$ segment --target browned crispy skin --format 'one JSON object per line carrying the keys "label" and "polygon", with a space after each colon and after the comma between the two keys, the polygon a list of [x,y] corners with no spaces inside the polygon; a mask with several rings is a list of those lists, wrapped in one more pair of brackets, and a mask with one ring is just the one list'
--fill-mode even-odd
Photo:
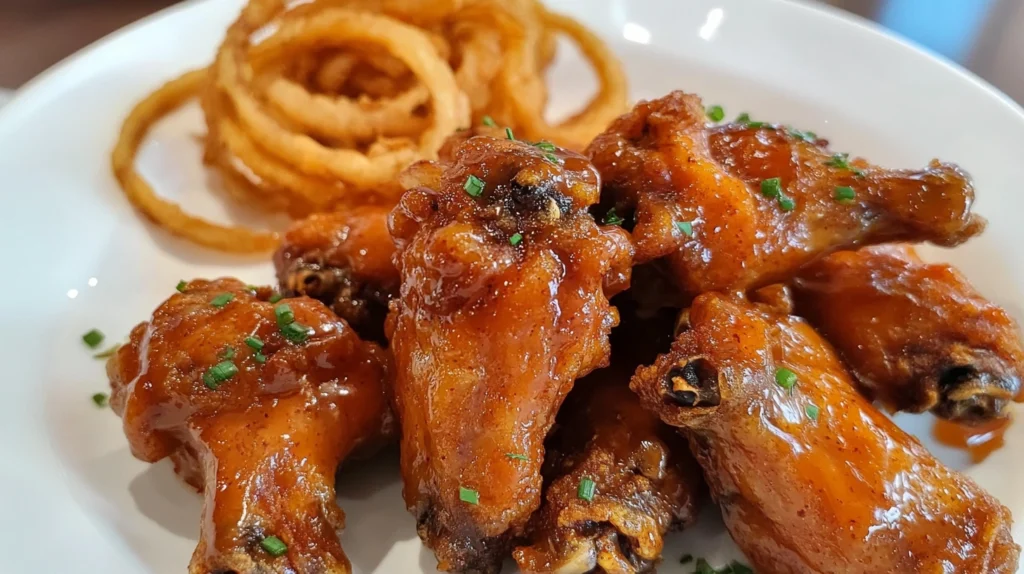
{"label": "browned crispy skin", "polygon": [[[895,241],[928,241],[950,247],[981,232],[985,221],[969,212],[975,194],[967,175],[954,165],[934,162],[923,171],[881,169],[862,160],[851,161],[854,170],[826,165],[833,157],[824,140],[806,141],[783,127],[750,127],[749,123],[708,127],[700,98],[675,91],[663,98],[638,104],[593,141],[587,151],[604,179],[602,203],[627,219],[626,226],[631,229],[638,264],[658,260],[677,285],[684,306],[689,298],[708,291],[745,291],[791,278],[798,268],[834,250],[861,245]],[[761,194],[761,181],[780,177],[784,194],[796,203],[793,211],[784,211],[778,200]],[[857,196],[852,202],[836,201],[836,186],[852,186]],[[680,222],[692,223],[692,238],[676,225]]]}
{"label": "browned crispy skin", "polygon": [[[767,314],[744,302],[708,293],[697,298],[690,310],[690,329],[679,336],[670,353],[661,356],[653,366],[639,369],[630,384],[646,406],[688,436],[731,534],[759,574],[921,572],[1016,573],[1019,549],[1010,536],[1011,513],[970,479],[948,469],[857,393],[838,358],[824,340],[799,318]],[[798,378],[791,392],[776,383],[777,368],[791,369]]]}
{"label": "browned crispy skin", "polygon": [[924,263],[909,246],[889,245],[833,254],[802,273],[792,285],[797,313],[807,319],[838,351],[868,396],[895,411],[923,412],[930,409],[939,416],[965,423],[978,423],[1007,415],[1008,404],[1020,395],[1024,364],[1024,352],[1018,327],[1006,311],[982,297],[959,271],[948,265]]}
{"label": "browned crispy skin", "polygon": [[[148,321],[134,328],[129,341],[107,364],[113,392],[112,407],[122,419],[132,452],[137,458],[151,463],[171,455],[180,476],[205,494],[200,540],[189,567],[190,574],[253,573],[347,574],[351,569],[337,537],[345,518],[335,502],[335,467],[357,446],[380,439],[389,419],[384,386],[388,371],[387,357],[377,345],[361,341],[349,326],[335,318],[321,303],[305,298],[287,300],[297,322],[313,330],[306,342],[293,343],[283,337],[276,321],[274,307],[233,278],[213,281],[196,280],[162,304]],[[213,390],[204,383],[204,374],[224,359],[227,348],[233,348],[238,373]],[[288,545],[287,554],[274,558],[260,547],[263,537],[274,535]],[[262,364],[245,339],[253,335],[264,342]],[[234,295],[221,309],[210,303],[223,292]]]}
{"label": "browned crispy skin", "polygon": [[[389,319],[391,348],[396,361],[396,406],[403,430],[401,451],[405,501],[418,522],[420,535],[435,552],[442,570],[496,572],[510,545],[541,501],[543,442],[558,409],[576,379],[608,362],[608,334],[619,318],[607,298],[628,286],[632,248],[623,230],[597,226],[586,209],[598,199],[599,177],[586,158],[559,150],[557,165],[545,159],[545,151],[522,142],[480,136],[471,138],[452,151],[452,164],[416,164],[402,179],[410,188],[392,214],[391,231],[396,241],[402,288]],[[463,188],[471,174],[485,183],[481,194],[474,198]],[[479,504],[460,501],[460,487],[478,492]]]}
{"label": "browned crispy skin", "polygon": [[[634,366],[632,362],[613,359],[613,366],[598,371],[578,382],[557,416],[557,430],[547,445],[545,473],[549,481],[541,509],[532,517],[528,532],[528,545],[517,548],[513,554],[521,570],[526,573],[582,574],[592,572],[627,574],[652,571],[661,556],[664,535],[671,529],[680,529],[694,522],[705,489],[698,466],[681,436],[642,407],[636,395],[627,388]],[[591,502],[578,497],[579,485],[585,478],[595,482],[595,493]]]}
{"label": "browned crispy skin", "polygon": [[305,295],[321,301],[352,326],[365,339],[386,344],[383,329],[389,301],[398,294],[399,278],[393,263],[394,245],[387,228],[388,206],[367,205],[356,207],[346,207],[337,212],[316,214],[296,223],[286,234],[274,260],[281,291],[286,297]]}

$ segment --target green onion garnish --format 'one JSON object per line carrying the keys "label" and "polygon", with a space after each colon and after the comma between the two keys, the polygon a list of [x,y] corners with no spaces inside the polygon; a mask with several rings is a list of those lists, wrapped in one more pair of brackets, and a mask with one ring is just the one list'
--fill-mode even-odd
{"label": "green onion garnish", "polygon": [[479,504],[479,495],[478,491],[460,486],[459,489],[459,497],[461,501],[466,503],[475,505]]}
{"label": "green onion garnish", "polygon": [[185,292],[188,284],[185,280],[180,280],[177,285],[176,288],[178,292],[183,293]]}
{"label": "green onion garnish", "polygon": [[234,358],[236,353],[235,348],[231,346],[227,346],[221,354],[220,358],[223,360],[230,360]]}
{"label": "green onion garnish", "polygon": [[256,352],[254,355],[254,359],[257,363],[262,364],[266,363],[267,357],[261,352]]}
{"label": "green onion garnish", "polygon": [[248,284],[243,288],[247,291],[249,291],[255,294],[257,292],[258,288],[257,286],[249,284]]}
{"label": "green onion garnish", "polygon": [[722,121],[725,117],[725,113],[723,107],[719,105],[714,105],[706,109],[706,114],[708,118],[713,122],[717,123]]}
{"label": "green onion garnish", "polygon": [[515,140],[515,138],[512,130],[509,126],[505,128],[505,133],[508,140]]}
{"label": "green onion garnish", "polygon": [[745,124],[751,121],[750,115],[744,111],[736,118],[735,123]]}
{"label": "green onion garnish", "polygon": [[685,235],[689,237],[693,237],[693,226],[691,222],[676,222],[676,227]]}
{"label": "green onion garnish", "polygon": [[805,412],[808,418],[817,422],[820,411],[819,407],[813,404],[808,404],[805,408]]}
{"label": "green onion garnish", "polygon": [[274,309],[276,320],[279,326],[283,326],[294,322],[295,320],[294,312],[288,304],[279,304]]}
{"label": "green onion garnish", "polygon": [[245,344],[251,348],[256,351],[261,351],[265,345],[262,340],[254,336],[250,336],[245,339]]}
{"label": "green onion garnish", "polygon": [[556,165],[560,164],[559,163],[559,158],[553,153],[545,153],[544,155],[544,159],[550,163]]}
{"label": "green onion garnish", "polygon": [[234,294],[230,293],[223,293],[218,295],[213,299],[211,300],[210,304],[217,308],[222,308],[234,299]]}
{"label": "green onion garnish", "polygon": [[83,342],[90,348],[94,349],[100,345],[104,339],[104,336],[102,332],[96,329],[93,329],[82,336]]}
{"label": "green onion garnish", "polygon": [[595,482],[590,477],[584,477],[580,482],[578,486],[577,493],[578,498],[590,502],[594,497],[596,486]]}
{"label": "green onion garnish", "polygon": [[282,294],[278,292],[274,292],[268,299],[268,303],[274,304],[278,302],[283,299],[283,295]]}
{"label": "green onion garnish", "polygon": [[521,233],[516,233],[509,237],[509,242],[512,246],[516,246],[521,243],[523,237]]}
{"label": "green onion garnish", "polygon": [[797,375],[790,369],[783,367],[778,367],[775,372],[775,380],[778,385],[785,389],[790,390],[797,384]]}
{"label": "green onion garnish", "polygon": [[856,196],[856,192],[852,187],[846,186],[837,186],[834,191],[834,199],[840,202],[849,202],[854,200]]}
{"label": "green onion garnish", "polygon": [[515,460],[527,461],[530,459],[526,455],[522,454],[514,453],[506,453],[507,458]]}
{"label": "green onion garnish", "polygon": [[729,574],[754,574],[754,571],[749,567],[743,564],[736,561],[731,561],[729,567]]}
{"label": "green onion garnish", "polygon": [[830,159],[826,161],[824,165],[841,169],[852,171],[856,176],[861,178],[865,177],[865,173],[860,169],[853,166],[849,163],[849,153],[838,153],[833,155]]}
{"label": "green onion garnish", "polygon": [[490,127],[496,127],[496,123],[493,119],[493,118],[488,115],[484,115],[481,121],[483,125]]}
{"label": "green onion garnish", "polygon": [[783,195],[778,198],[778,204],[782,211],[788,212],[794,210],[796,205],[795,202],[792,198],[788,196]]}
{"label": "green onion garnish", "polygon": [[617,214],[614,207],[607,212],[602,221],[604,224],[611,225],[621,225],[625,220]]}
{"label": "green onion garnish", "polygon": [[283,555],[287,552],[287,545],[279,538],[275,536],[267,536],[259,543],[262,549],[273,557],[279,557]]}
{"label": "green onion garnish", "polygon": [[718,570],[710,566],[710,564],[703,558],[698,558],[695,564],[695,569],[693,574],[719,574]]}
{"label": "green onion garnish", "polygon": [[479,178],[474,175],[470,175],[464,184],[463,188],[471,197],[479,197],[483,193],[485,185]]}
{"label": "green onion garnish", "polygon": [[553,143],[546,141],[539,141],[533,144],[533,145],[538,148],[544,151],[549,152],[555,152],[557,148]]}
{"label": "green onion garnish", "polygon": [[798,130],[794,128],[789,128],[788,133],[794,138],[802,140],[809,143],[813,143],[817,140],[817,136],[814,132],[808,131],[804,131]]}
{"label": "green onion garnish", "polygon": [[203,376],[203,381],[206,386],[212,390],[216,390],[223,382],[228,380],[238,373],[238,368],[232,362],[225,360],[210,368]]}
{"label": "green onion garnish", "polygon": [[304,342],[313,332],[312,328],[301,324],[297,322],[293,322],[288,324],[280,326],[280,330],[283,336],[290,341],[297,344]]}
{"label": "green onion garnish", "polygon": [[105,393],[96,393],[91,396],[92,400],[97,407],[104,407],[108,405],[109,399],[108,395]]}
{"label": "green onion garnish", "polygon": [[114,355],[118,351],[122,344],[118,343],[101,352],[94,354],[92,358],[99,359],[107,359]]}
{"label": "green onion garnish", "polygon": [[771,198],[779,198],[782,194],[781,179],[777,177],[775,178],[766,179],[761,182],[761,192],[763,196]]}

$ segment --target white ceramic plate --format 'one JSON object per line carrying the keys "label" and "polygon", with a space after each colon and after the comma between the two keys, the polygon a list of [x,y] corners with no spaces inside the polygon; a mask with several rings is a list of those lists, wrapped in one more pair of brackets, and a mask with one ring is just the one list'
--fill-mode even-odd
{"label": "white ceramic plate", "polygon": [[[0,563],[4,572],[182,573],[197,539],[200,498],[177,482],[168,464],[147,465],[131,458],[117,418],[91,404],[90,395],[107,387],[103,367],[82,345],[79,336],[95,326],[116,342],[170,293],[180,278],[232,275],[253,283],[271,281],[271,264],[267,260],[242,261],[191,247],[144,223],[128,206],[111,177],[108,158],[120,122],[133,103],[165,80],[208,61],[239,6],[238,0],[184,3],[120,32],[53,69],[25,88],[0,113],[0,188],[4,205],[0,237],[4,280],[0,284],[0,431]],[[702,94],[707,102],[723,104],[731,117],[742,111],[826,134],[837,150],[847,150],[890,166],[921,166],[935,156],[959,162],[975,176],[979,193],[978,210],[991,220],[987,234],[958,250],[936,254],[960,266],[985,293],[1021,318],[1024,271],[1021,183],[1024,179],[1024,112],[980,80],[832,9],[780,0],[561,0],[551,5],[585,21],[609,41],[627,65],[634,98],[657,97],[677,87]],[[434,558],[420,545],[402,501],[395,456],[342,473],[339,500],[349,518],[343,541],[357,572],[434,572]],[[207,213],[236,219],[250,215],[225,206],[201,190],[208,184],[193,136],[202,132],[199,113],[192,108],[161,124],[141,155],[142,170],[163,193]],[[1007,446],[978,467],[954,450],[934,448],[943,460],[966,471],[1023,518],[1024,497],[1014,479],[1024,468],[1024,426],[1011,427]],[[661,572],[690,572],[676,562],[683,553],[705,556],[715,563],[738,556],[711,508],[696,529],[670,538]],[[564,109],[584,97],[594,84],[575,53],[562,52],[552,75],[555,108]],[[929,419],[901,416],[900,423],[928,440]]]}

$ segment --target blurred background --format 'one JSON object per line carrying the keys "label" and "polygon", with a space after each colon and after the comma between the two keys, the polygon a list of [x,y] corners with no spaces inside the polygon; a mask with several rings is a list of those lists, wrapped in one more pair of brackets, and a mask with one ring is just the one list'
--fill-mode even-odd
{"label": "blurred background", "polygon": [[[873,20],[903,36],[971,69],[1001,89],[1017,101],[1024,103],[1024,0],[799,0],[807,2],[822,1]],[[175,2],[171,0],[0,0],[0,90],[16,88],[64,57],[118,28]]]}

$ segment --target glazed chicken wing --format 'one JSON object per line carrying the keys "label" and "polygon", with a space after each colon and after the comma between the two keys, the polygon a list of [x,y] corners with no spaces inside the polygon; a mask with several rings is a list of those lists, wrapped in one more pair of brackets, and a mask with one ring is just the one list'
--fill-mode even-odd
{"label": "glazed chicken wing", "polygon": [[593,141],[587,151],[604,179],[603,203],[631,229],[638,264],[656,260],[675,285],[683,306],[693,297],[707,291],[744,291],[791,278],[798,268],[830,252],[854,246],[895,241],[929,241],[946,247],[958,244],[982,231],[985,221],[970,213],[974,192],[968,176],[954,165],[934,162],[923,171],[887,170],[827,150],[826,141],[786,128],[748,121],[720,126],[708,126],[700,98],[676,91],[660,99],[640,103]]}
{"label": "glazed chicken wing", "polygon": [[[516,549],[513,556],[524,573],[583,574],[587,573],[632,574],[651,571],[661,557],[664,535],[671,529],[683,528],[694,522],[705,489],[696,461],[692,458],[687,444],[673,429],[642,408],[637,396],[627,386],[635,364],[613,360],[613,365],[579,381],[559,413],[556,432],[548,442],[545,474],[548,480],[542,507],[531,520],[527,538],[530,544]],[[594,490],[592,496],[585,496],[591,482]]]}
{"label": "glazed chicken wing", "polygon": [[630,383],[645,405],[688,437],[729,530],[759,574],[922,572],[1016,573],[1019,549],[1010,536],[1010,512],[967,477],[949,470],[857,393],[837,356],[802,319],[769,314],[746,303],[707,293],[697,298],[689,312],[690,327],[653,366],[640,369]]}
{"label": "glazed chicken wing", "polygon": [[586,158],[546,146],[482,136],[467,140],[452,151],[451,164],[416,164],[401,179],[410,188],[392,214],[391,231],[397,246],[402,288],[389,319],[391,349],[396,361],[396,405],[402,428],[401,458],[406,504],[417,519],[420,536],[436,552],[441,570],[495,572],[541,500],[543,442],[558,409],[576,379],[609,361],[608,334],[619,318],[607,298],[628,286],[632,249],[625,232],[615,227],[599,228],[586,209],[598,200],[599,177]]}
{"label": "glazed chicken wing", "polygon": [[834,254],[801,273],[792,286],[797,313],[807,319],[838,351],[870,399],[878,400],[890,410],[920,412],[931,409],[938,416],[965,423],[979,423],[1006,415],[1009,403],[1020,396],[1024,364],[1024,352],[1018,327],[1006,311],[982,297],[959,271],[948,265],[924,263],[909,246],[890,245]]}
{"label": "glazed chicken wing", "polygon": [[112,406],[122,420],[134,456],[149,463],[171,456],[179,475],[205,494],[200,540],[189,567],[190,574],[259,573],[345,574],[351,570],[337,537],[345,518],[335,502],[335,468],[354,448],[380,440],[390,420],[384,386],[388,371],[387,357],[377,345],[361,341],[351,328],[318,302],[302,297],[274,306],[233,278],[213,281],[194,280],[160,306],[150,320],[133,329],[130,339],[107,364],[113,392]]}
{"label": "glazed chicken wing", "polygon": [[282,246],[273,257],[282,293],[287,296],[305,295],[322,301],[366,339],[386,344],[383,331],[389,300],[397,295],[399,278],[393,263],[394,245],[387,228],[388,207],[369,205],[356,207],[347,207],[337,212],[316,214],[297,223],[285,234]]}

